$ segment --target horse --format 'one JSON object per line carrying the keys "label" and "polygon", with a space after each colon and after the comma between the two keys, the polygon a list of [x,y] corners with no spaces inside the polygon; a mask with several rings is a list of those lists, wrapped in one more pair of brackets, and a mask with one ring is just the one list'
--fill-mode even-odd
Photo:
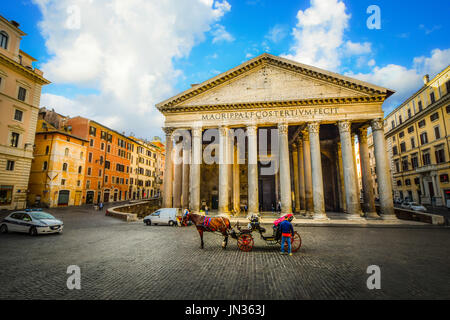
{"label": "horse", "polygon": [[183,215],[182,222],[183,225],[186,225],[189,220],[195,225],[199,234],[201,242],[201,249],[204,249],[203,232],[219,232],[224,236],[224,240],[222,244],[222,248],[226,249],[228,242],[229,230],[232,229],[230,221],[227,217],[210,217],[188,212]]}

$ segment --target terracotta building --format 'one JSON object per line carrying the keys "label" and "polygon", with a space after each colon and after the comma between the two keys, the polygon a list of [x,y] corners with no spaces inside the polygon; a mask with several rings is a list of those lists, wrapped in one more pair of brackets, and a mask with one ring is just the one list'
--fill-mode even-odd
{"label": "terracotta building", "polygon": [[128,188],[129,182],[130,165],[132,152],[132,141],[126,136],[99,123],[89,119],[81,117],[77,117],[66,120],[66,125],[71,126],[73,134],[82,138],[88,140],[85,168],[85,178],[83,188],[83,203],[92,204],[92,203],[121,201],[129,199],[129,192]]}

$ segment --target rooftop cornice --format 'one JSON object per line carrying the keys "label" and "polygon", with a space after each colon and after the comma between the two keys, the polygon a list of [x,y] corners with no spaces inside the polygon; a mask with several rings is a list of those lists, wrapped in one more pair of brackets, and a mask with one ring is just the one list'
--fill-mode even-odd
{"label": "rooftop cornice", "polygon": [[32,78],[37,82],[42,85],[50,84],[51,82],[43,77],[37,74],[33,71],[28,69],[20,64],[0,53],[0,61],[13,68],[25,75]]}
{"label": "rooftop cornice", "polygon": [[253,69],[267,65],[273,65],[288,70],[292,71],[320,80],[324,81],[353,90],[361,92],[365,94],[378,96],[383,94],[385,99],[394,93],[394,91],[355,79],[308,65],[303,64],[293,61],[265,53],[240,65],[224,73],[218,75],[181,93],[158,104],[156,106],[162,113],[166,112],[183,102],[233,79]]}

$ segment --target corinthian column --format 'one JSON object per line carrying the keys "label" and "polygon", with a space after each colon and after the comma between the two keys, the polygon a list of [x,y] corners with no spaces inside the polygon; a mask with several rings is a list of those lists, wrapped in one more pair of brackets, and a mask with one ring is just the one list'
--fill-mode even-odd
{"label": "corinthian column", "polygon": [[174,167],[173,190],[173,207],[176,208],[181,208],[182,183],[182,147],[181,149],[182,143],[180,140],[175,143],[175,149],[173,163]]}
{"label": "corinthian column", "polygon": [[280,155],[279,153],[280,163],[280,188],[282,211],[283,214],[292,213],[292,200],[290,174],[289,146],[288,135],[288,124],[278,124]]}
{"label": "corinthian column", "polygon": [[259,206],[258,183],[258,165],[257,142],[257,127],[253,125],[247,127],[248,145],[248,214],[250,215],[259,213]]}
{"label": "corinthian column", "polygon": [[173,183],[173,160],[172,156],[173,150],[173,142],[172,138],[173,128],[163,128],[166,135],[166,143],[165,158],[164,181],[163,208],[172,208]]}
{"label": "corinthian column", "polygon": [[312,183],[311,166],[311,154],[310,150],[309,131],[302,131],[303,143],[304,166],[305,186],[305,205],[306,215],[312,215],[314,210],[313,199]]}
{"label": "corinthian column", "polygon": [[364,199],[363,206],[363,210],[367,218],[378,218],[375,207],[373,188],[373,179],[370,170],[370,165],[369,152],[367,138],[367,127],[359,128],[358,137],[360,148],[359,153],[360,151],[361,168],[363,187],[363,195]]}
{"label": "corinthian column", "polygon": [[229,162],[229,146],[228,148],[230,131],[228,127],[223,126],[219,128],[219,214],[229,214]]}
{"label": "corinthian column", "polygon": [[297,138],[298,158],[298,168],[299,168],[298,172],[299,178],[298,177],[299,183],[299,194],[300,206],[300,210],[305,210],[305,180],[304,163],[303,146],[303,142],[301,138]]}
{"label": "corinthian column", "polygon": [[233,203],[233,207],[235,212],[238,213],[240,212],[240,176],[239,155],[239,143],[234,144],[233,153]]}
{"label": "corinthian column", "polygon": [[184,142],[183,153],[183,162],[182,183],[182,208],[188,208],[189,206],[189,185],[190,165],[191,147],[191,143]]}
{"label": "corinthian column", "polygon": [[383,119],[376,119],[371,122],[374,144],[374,150],[376,162],[380,202],[381,216],[384,219],[396,219],[393,203],[392,194],[392,186],[390,176],[390,170],[388,164],[387,154],[385,145],[384,128]]}
{"label": "corinthian column", "polygon": [[310,141],[311,163],[313,195],[314,210],[313,219],[326,219],[325,210],[323,183],[322,166],[320,146],[320,139],[319,135],[320,125],[318,122],[308,123],[308,129]]}
{"label": "corinthian column", "polygon": [[292,152],[293,174],[294,186],[295,206],[295,210],[296,212],[300,212],[300,201],[299,180],[299,175],[298,154],[298,147],[296,143],[295,142],[292,146]]}
{"label": "corinthian column", "polygon": [[361,212],[359,199],[357,193],[357,188],[356,183],[354,163],[353,156],[353,151],[351,143],[352,140],[351,135],[351,123],[348,121],[342,121],[338,123],[341,142],[343,171],[346,197],[346,209],[350,219],[355,219],[360,218]]}
{"label": "corinthian column", "polygon": [[190,170],[190,207],[194,214],[200,212],[200,186],[202,155],[202,129],[197,127],[192,129],[192,150]]}

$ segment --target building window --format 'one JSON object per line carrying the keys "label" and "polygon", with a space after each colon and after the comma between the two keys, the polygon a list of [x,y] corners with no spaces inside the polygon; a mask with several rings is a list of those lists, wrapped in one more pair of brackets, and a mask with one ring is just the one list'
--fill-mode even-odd
{"label": "building window", "polygon": [[66,180],[65,179],[61,179],[61,185],[64,186],[66,182]]}
{"label": "building window", "polygon": [[77,180],[77,186],[79,187],[81,185],[81,181],[79,180]]}
{"label": "building window", "polygon": [[401,152],[405,152],[406,150],[406,146],[405,142],[402,142],[400,145]]}
{"label": "building window", "polygon": [[393,119],[391,122],[391,128],[394,129],[395,127],[395,122]]}
{"label": "building window", "polygon": [[18,96],[18,100],[25,101],[26,97],[26,92],[27,90],[25,88],[21,87],[19,87]]}
{"label": "building window", "polygon": [[396,173],[399,173],[400,171],[400,165],[398,160],[396,160],[395,163]]}
{"label": "building window", "polygon": [[403,138],[404,136],[404,131],[403,131],[399,133],[399,138]]}
{"label": "building window", "polygon": [[20,121],[21,122],[23,118],[23,111],[16,109],[15,111],[14,120]]}
{"label": "building window", "polygon": [[412,117],[411,109],[408,109],[407,114],[408,112],[408,119]]}
{"label": "building window", "polygon": [[91,171],[92,171],[90,167],[87,169],[87,175],[90,176],[91,175]]}
{"label": "building window", "polygon": [[96,128],[91,126],[90,127],[89,131],[90,135],[95,136],[96,136]]}
{"label": "building window", "polygon": [[65,148],[65,156],[68,156],[69,154],[69,148]]}
{"label": "building window", "polygon": [[421,128],[425,126],[426,124],[425,118],[424,120],[419,121],[418,124],[419,128]]}
{"label": "building window", "polygon": [[15,161],[7,160],[6,170],[9,171],[13,171],[14,169]]}
{"label": "building window", "polygon": [[426,166],[431,165],[431,158],[429,152],[425,153],[424,153],[422,157],[423,159],[423,165]]}
{"label": "building window", "polygon": [[19,143],[20,134],[13,132],[12,131],[11,138],[11,147],[13,147],[17,148]]}
{"label": "building window", "polygon": [[414,154],[411,156],[411,160],[412,168],[414,169],[418,168],[418,159],[417,154],[418,153]]}
{"label": "building window", "polygon": [[106,132],[102,131],[101,132],[101,139],[106,140]]}
{"label": "building window", "polygon": [[12,202],[13,186],[3,185],[1,185],[0,188],[0,205],[10,205]]}
{"label": "building window", "polygon": [[94,140],[92,139],[90,139],[90,147],[93,147],[94,145]]}
{"label": "building window", "polygon": [[420,134],[421,144],[423,145],[427,143],[428,143],[427,132],[424,132]]}
{"label": "building window", "polygon": [[81,174],[82,172],[82,166],[79,166],[78,170],[78,174]]}
{"label": "building window", "polygon": [[420,183],[420,179],[418,178],[414,178],[414,181],[415,185],[419,185]]}
{"label": "building window", "polygon": [[397,180],[397,186],[402,186],[402,181],[401,180]]}
{"label": "building window", "polygon": [[8,46],[8,43],[9,37],[7,33],[3,31],[1,31],[0,34],[0,47],[1,47],[6,50]]}
{"label": "building window", "polygon": [[449,183],[449,175],[447,174],[443,174],[441,175],[440,176],[440,182],[443,183]]}
{"label": "building window", "polygon": [[441,138],[439,126],[435,126],[437,127],[434,127],[435,137],[436,139],[440,139]]}
{"label": "building window", "polygon": [[408,163],[408,157],[406,157],[402,159],[402,171],[408,171],[409,168]]}
{"label": "building window", "polygon": [[90,180],[87,180],[86,183],[86,189],[89,189],[90,187]]}
{"label": "building window", "polygon": [[410,126],[408,129],[408,133],[410,133],[414,132],[414,126]]}
{"label": "building window", "polygon": [[102,170],[101,169],[97,172],[99,173],[98,176],[101,177],[102,175]]}
{"label": "building window", "polygon": [[107,147],[107,152],[110,153],[111,151],[111,147],[109,144]]}
{"label": "building window", "polygon": [[445,158],[445,154],[444,149],[445,148],[441,147],[435,151],[436,161],[439,165],[439,163],[444,163],[446,161]]}
{"label": "building window", "polygon": [[88,160],[91,164],[92,162],[92,155],[93,157],[92,153],[89,153],[88,156]]}
{"label": "building window", "polygon": [[105,161],[105,169],[110,169],[110,161]]}
{"label": "building window", "polygon": [[104,179],[105,181],[105,183],[108,183],[108,177],[106,174]]}
{"label": "building window", "polygon": [[68,164],[67,163],[63,163],[62,169],[63,171],[67,171],[68,167]]}
{"label": "building window", "polygon": [[398,151],[397,146],[394,146],[393,149],[393,154],[394,156],[398,154]]}
{"label": "building window", "polygon": [[411,148],[415,148],[415,139],[413,138],[411,138]]}
{"label": "building window", "polygon": [[48,167],[48,165],[47,161],[44,161],[43,166],[43,171],[46,171]]}
{"label": "building window", "polygon": [[420,113],[423,109],[422,101],[418,101],[418,105],[419,111]]}
{"label": "building window", "polygon": [[[450,105],[446,107],[446,113],[449,114],[450,114]],[[450,81],[449,80],[449,82],[450,82]]]}
{"label": "building window", "polygon": [[399,124],[402,124],[402,117],[400,114],[399,119]]}
{"label": "building window", "polygon": [[435,112],[437,113],[435,113],[430,116],[430,120],[433,121],[437,121],[435,120],[439,119],[439,113]]}
{"label": "building window", "polygon": [[433,92],[431,92],[430,95],[431,104],[433,104],[435,101],[435,93]]}
{"label": "building window", "polygon": [[105,146],[105,145],[102,141],[101,146],[101,150],[104,150]]}
{"label": "building window", "polygon": [[411,180],[409,179],[405,179],[405,184],[406,186],[410,186],[411,184]]}

